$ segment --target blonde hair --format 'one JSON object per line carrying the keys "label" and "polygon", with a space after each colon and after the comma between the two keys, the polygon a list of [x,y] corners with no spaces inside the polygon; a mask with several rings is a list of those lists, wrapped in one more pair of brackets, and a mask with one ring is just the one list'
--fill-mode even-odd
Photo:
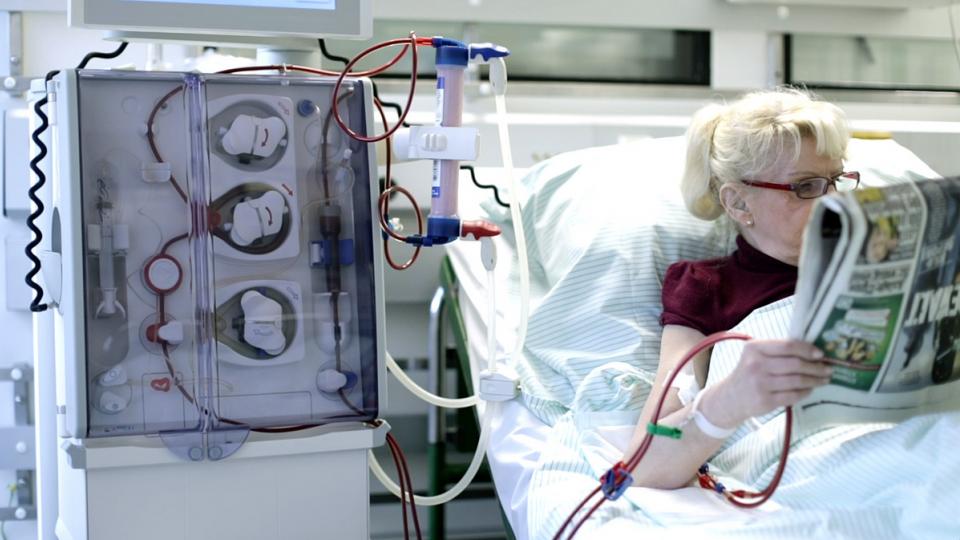
{"label": "blonde hair", "polygon": [[849,130],[842,110],[807,91],[787,88],[753,92],[728,105],[712,104],[702,108],[695,114],[687,131],[687,154],[681,189],[686,206],[693,215],[705,220],[713,220],[725,213],[717,195],[722,184],[753,177],[768,170],[788,155],[795,161],[800,157],[802,138],[811,136],[816,142],[816,153],[834,159],[844,159],[849,138]]}

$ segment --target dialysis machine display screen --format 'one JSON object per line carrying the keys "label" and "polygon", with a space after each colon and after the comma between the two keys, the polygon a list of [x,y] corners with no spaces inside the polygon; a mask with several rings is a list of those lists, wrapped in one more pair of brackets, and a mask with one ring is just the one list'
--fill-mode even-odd
{"label": "dialysis machine display screen", "polygon": [[[68,18],[71,26],[98,28],[116,33],[115,37],[157,40],[178,39],[203,43],[230,43],[280,46],[287,42],[277,42],[284,39],[292,40],[307,38],[308,42],[319,37],[354,39],[366,39],[372,34],[372,0],[69,0]],[[240,37],[260,39],[243,41]]]}
{"label": "dialysis machine display screen", "polygon": [[159,3],[170,3],[200,5],[214,5],[281,8],[306,9],[332,10],[336,9],[336,0],[271,0],[267,1],[263,0],[124,0],[128,2]]}

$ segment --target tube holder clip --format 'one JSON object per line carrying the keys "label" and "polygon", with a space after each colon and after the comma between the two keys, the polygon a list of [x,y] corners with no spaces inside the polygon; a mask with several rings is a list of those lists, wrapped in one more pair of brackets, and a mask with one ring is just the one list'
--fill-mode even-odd
{"label": "tube holder clip", "polygon": [[421,126],[412,126],[411,128],[398,130],[392,140],[394,155],[401,160],[428,159],[441,160],[475,161],[479,153],[479,132],[477,128],[467,127]]}
{"label": "tube holder clip", "polygon": [[479,376],[478,396],[485,401],[508,401],[513,399],[519,395],[519,384],[517,379],[497,371],[483,370]]}

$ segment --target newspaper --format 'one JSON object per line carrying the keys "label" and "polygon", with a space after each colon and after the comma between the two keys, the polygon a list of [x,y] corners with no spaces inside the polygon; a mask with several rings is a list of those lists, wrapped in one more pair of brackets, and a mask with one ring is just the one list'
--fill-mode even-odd
{"label": "newspaper", "polygon": [[805,232],[790,336],[816,344],[835,367],[831,381],[799,404],[798,417],[804,425],[817,426],[862,421],[897,421],[920,413],[960,408],[960,178],[905,182],[881,188],[866,188],[821,199],[814,208]]}

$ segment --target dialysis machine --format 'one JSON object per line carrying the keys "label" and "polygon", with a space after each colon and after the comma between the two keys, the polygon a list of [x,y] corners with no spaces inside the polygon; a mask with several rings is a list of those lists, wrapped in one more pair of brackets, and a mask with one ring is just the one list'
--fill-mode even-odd
{"label": "dialysis machine", "polygon": [[332,120],[332,103],[353,132],[372,133],[372,90],[368,80],[346,80],[334,97],[334,80],[283,75],[215,75],[76,70],[62,72],[48,83],[53,181],[45,215],[42,272],[54,310],[60,467],[58,536],[65,539],[368,538],[367,450],[382,443],[388,426],[374,422],[385,390],[382,273],[376,212],[377,180],[374,146],[352,141]]}

